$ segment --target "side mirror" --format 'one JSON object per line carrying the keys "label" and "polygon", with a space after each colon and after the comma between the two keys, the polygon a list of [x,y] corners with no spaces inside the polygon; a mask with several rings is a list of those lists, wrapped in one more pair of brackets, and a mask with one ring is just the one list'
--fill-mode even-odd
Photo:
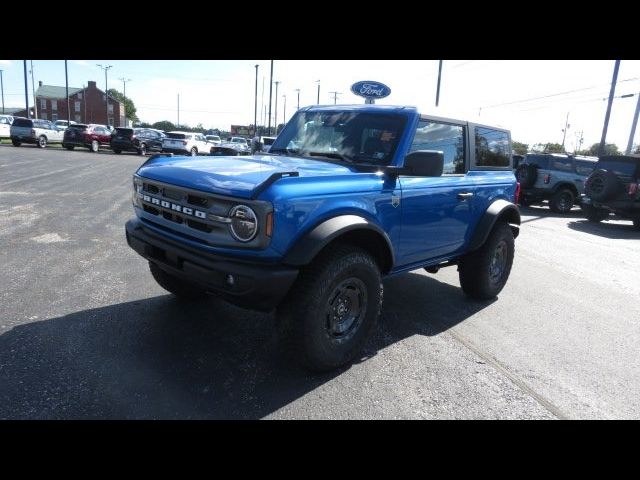
{"label": "side mirror", "polygon": [[444,163],[444,155],[442,151],[420,150],[409,153],[405,158],[404,163],[405,175],[412,176],[438,177],[442,175]]}

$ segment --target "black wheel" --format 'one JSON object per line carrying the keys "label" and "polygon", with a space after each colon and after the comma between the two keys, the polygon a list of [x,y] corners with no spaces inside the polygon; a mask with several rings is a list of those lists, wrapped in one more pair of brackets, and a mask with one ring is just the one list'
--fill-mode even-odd
{"label": "black wheel", "polygon": [[65,149],[69,150],[70,151],[74,150],[74,146],[72,145],[63,145]]}
{"label": "black wheel", "polygon": [[94,153],[98,152],[99,150],[99,143],[97,140],[93,140],[90,145],[90,151]]}
{"label": "black wheel", "polygon": [[535,183],[538,173],[536,165],[526,163],[520,165],[516,170],[516,177],[519,182],[524,189],[533,187]]}
{"label": "black wheel", "polygon": [[138,154],[141,155],[146,155],[147,151],[147,148],[145,144],[143,143],[138,150]]}
{"label": "black wheel", "polygon": [[562,188],[552,195],[552,196],[549,200],[549,207],[553,212],[560,213],[566,213],[570,212],[574,204],[575,200],[575,195],[570,189],[566,188]]}
{"label": "black wheel", "polygon": [[637,218],[633,220],[633,225],[636,230],[640,230],[640,218]]}
{"label": "black wheel", "polygon": [[190,151],[190,155],[193,156],[197,156],[198,152],[196,148],[194,146]]}
{"label": "black wheel", "polygon": [[293,288],[278,310],[278,317],[280,330],[291,351],[304,366],[315,371],[328,371],[347,364],[358,355],[377,321],[381,308],[383,293],[380,270],[374,258],[364,250],[346,245],[336,245],[321,253],[312,263],[302,270]]}
{"label": "black wheel", "polygon": [[605,219],[609,216],[609,212],[606,210],[597,208],[591,205],[582,204],[581,208],[584,213],[586,218],[589,222],[598,223]]}
{"label": "black wheel", "polygon": [[19,147],[21,144],[22,143],[16,140],[12,140],[12,143],[14,147]]}
{"label": "black wheel", "polygon": [[37,146],[40,148],[46,148],[47,144],[47,140],[45,136],[41,135],[38,139]]}
{"label": "black wheel", "polygon": [[120,154],[121,152],[121,150],[117,149],[112,150],[115,152],[113,153]]}
{"label": "black wheel", "polygon": [[196,285],[178,278],[166,272],[158,267],[155,263],[149,262],[149,267],[152,275],[158,284],[163,288],[181,299],[190,300],[200,299],[206,295],[206,290]]}
{"label": "black wheel", "polygon": [[502,290],[508,279],[514,258],[514,240],[513,233],[509,225],[503,222],[498,222],[482,247],[477,250],[466,255],[459,261],[459,276],[462,289],[470,297],[480,300],[486,300],[494,298]]}

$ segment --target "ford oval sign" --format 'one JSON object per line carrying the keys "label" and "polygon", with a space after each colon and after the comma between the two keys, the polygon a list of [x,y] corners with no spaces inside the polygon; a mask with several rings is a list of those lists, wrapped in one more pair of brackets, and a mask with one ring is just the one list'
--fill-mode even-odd
{"label": "ford oval sign", "polygon": [[351,91],[356,95],[369,99],[377,99],[384,98],[390,95],[391,89],[387,86],[379,82],[373,81],[361,81],[354,83],[351,87]]}

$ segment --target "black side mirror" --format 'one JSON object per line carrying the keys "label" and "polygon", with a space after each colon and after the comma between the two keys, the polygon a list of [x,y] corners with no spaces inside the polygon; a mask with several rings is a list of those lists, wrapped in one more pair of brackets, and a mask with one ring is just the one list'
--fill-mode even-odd
{"label": "black side mirror", "polygon": [[417,176],[438,177],[442,175],[444,163],[444,155],[442,151],[420,150],[409,153],[405,158],[404,163],[405,175],[412,176]]}

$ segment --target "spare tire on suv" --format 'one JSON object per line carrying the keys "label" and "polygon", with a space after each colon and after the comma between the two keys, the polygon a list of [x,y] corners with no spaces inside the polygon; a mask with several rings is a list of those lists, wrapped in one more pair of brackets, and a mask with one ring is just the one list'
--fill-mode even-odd
{"label": "spare tire on suv", "polygon": [[601,169],[596,169],[590,176],[585,183],[585,194],[594,200],[602,202],[616,195],[622,187],[620,180],[616,174],[613,171]]}
{"label": "spare tire on suv", "polygon": [[526,163],[520,164],[516,171],[516,177],[520,184],[522,188],[531,188],[535,183],[538,173],[537,169],[537,165],[533,164]]}

